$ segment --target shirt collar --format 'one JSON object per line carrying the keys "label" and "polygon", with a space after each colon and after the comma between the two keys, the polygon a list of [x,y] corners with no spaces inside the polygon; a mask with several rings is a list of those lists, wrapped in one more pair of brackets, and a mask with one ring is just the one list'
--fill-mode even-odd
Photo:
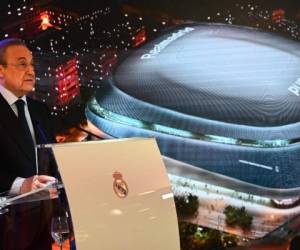
{"label": "shirt collar", "polygon": [[14,104],[18,99],[22,99],[25,103],[27,106],[27,100],[25,95],[19,98],[15,96],[12,92],[7,89],[2,85],[0,83],[0,92],[4,98],[10,106]]}

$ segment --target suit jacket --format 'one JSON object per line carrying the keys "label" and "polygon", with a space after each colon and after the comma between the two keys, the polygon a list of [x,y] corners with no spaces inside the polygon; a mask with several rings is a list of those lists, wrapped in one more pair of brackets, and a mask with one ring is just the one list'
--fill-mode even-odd
{"label": "suit jacket", "polygon": [[[22,134],[18,119],[13,111],[1,94],[0,95],[0,137],[1,135],[0,144],[0,157],[2,161],[0,169],[0,193],[9,190],[16,177],[21,177],[26,178],[36,174],[35,161],[31,156],[23,134]],[[27,102],[35,133],[37,144],[54,143],[54,136],[51,121],[47,107],[44,104],[27,97]],[[40,165],[39,174],[55,175],[55,167],[49,162],[47,166],[39,164]]]}
{"label": "suit jacket", "polygon": [[[7,249],[11,250],[16,249],[51,249],[51,237],[49,233],[49,228],[52,210],[52,206],[50,201],[46,202],[33,202],[20,205],[10,206],[9,213],[0,216],[0,233],[2,237],[0,239],[0,249]],[[16,177],[21,177],[25,178],[30,177],[36,174],[35,160],[31,155],[26,144],[26,140],[23,134],[17,118],[15,114],[7,102],[0,94],[0,154],[1,163],[0,168],[0,192],[9,191]],[[28,107],[35,133],[37,144],[54,143],[54,136],[48,109],[44,104],[27,97],[27,101]],[[39,166],[39,174],[43,174],[55,176],[57,171],[55,161],[49,151],[44,152],[45,155],[38,155],[39,161],[43,161]]]}

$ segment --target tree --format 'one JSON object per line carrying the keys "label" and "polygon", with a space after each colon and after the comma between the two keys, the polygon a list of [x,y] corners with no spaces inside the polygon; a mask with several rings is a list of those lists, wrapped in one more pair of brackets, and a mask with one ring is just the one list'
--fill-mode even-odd
{"label": "tree", "polygon": [[179,229],[180,237],[182,238],[186,238],[192,235],[194,235],[197,231],[198,226],[197,225],[186,222],[179,222]]}
{"label": "tree", "polygon": [[237,220],[238,216],[237,217],[237,212],[236,208],[233,208],[235,207],[228,205],[230,206],[226,206],[223,213],[224,213],[226,217],[225,221],[228,226],[235,226],[237,224]]}
{"label": "tree", "polygon": [[204,249],[210,250],[211,249],[219,250],[224,249],[221,237],[221,232],[217,230],[213,229],[210,229],[207,234],[207,237],[205,242]]}
{"label": "tree", "polygon": [[239,216],[238,225],[244,230],[248,230],[250,229],[252,224],[253,218],[252,216],[248,214],[245,208],[246,207],[242,207],[238,212],[238,218]]}
{"label": "tree", "polygon": [[225,221],[227,226],[239,226],[244,230],[248,230],[250,229],[252,224],[253,218],[250,214],[248,214],[245,208],[246,207],[236,208],[235,207],[228,205],[230,206],[226,206],[223,212],[224,213],[226,217]]}
{"label": "tree", "polygon": [[177,213],[179,217],[187,217],[196,216],[198,211],[199,206],[199,202],[198,197],[189,193],[188,196],[175,196],[175,202]]}
{"label": "tree", "polygon": [[194,239],[194,234],[196,233],[197,229],[198,226],[187,222],[179,222],[179,226],[180,242],[181,250],[191,250],[193,249]]}
{"label": "tree", "polygon": [[230,234],[223,234],[222,239],[224,246],[230,247],[237,246],[237,240],[238,242],[237,236]]}

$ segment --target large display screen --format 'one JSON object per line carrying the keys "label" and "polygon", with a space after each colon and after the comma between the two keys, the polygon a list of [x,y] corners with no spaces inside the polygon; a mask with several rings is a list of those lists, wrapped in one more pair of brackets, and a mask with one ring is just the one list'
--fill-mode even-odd
{"label": "large display screen", "polygon": [[230,1],[212,0],[164,0],[90,1],[88,5],[83,1],[4,1],[0,3],[1,19],[0,38],[19,37],[25,40],[36,57],[37,84],[32,96],[48,105],[57,124],[57,141],[83,140],[88,135],[95,138],[89,131],[96,131],[98,138],[152,137],[156,138],[168,172],[175,196],[182,249],[296,249],[300,227],[300,70],[300,2],[291,0],[262,1],[234,0]]}

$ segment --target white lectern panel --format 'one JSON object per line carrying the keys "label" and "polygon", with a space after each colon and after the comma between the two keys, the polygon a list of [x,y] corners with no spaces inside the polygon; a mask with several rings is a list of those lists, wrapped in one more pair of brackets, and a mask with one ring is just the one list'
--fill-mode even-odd
{"label": "white lectern panel", "polygon": [[74,225],[76,244],[78,250],[158,250],[173,250],[180,249],[178,227],[175,206],[169,181],[159,150],[154,139],[124,139],[120,140],[109,140],[92,142],[57,144],[52,146],[61,174],[67,194]]}

